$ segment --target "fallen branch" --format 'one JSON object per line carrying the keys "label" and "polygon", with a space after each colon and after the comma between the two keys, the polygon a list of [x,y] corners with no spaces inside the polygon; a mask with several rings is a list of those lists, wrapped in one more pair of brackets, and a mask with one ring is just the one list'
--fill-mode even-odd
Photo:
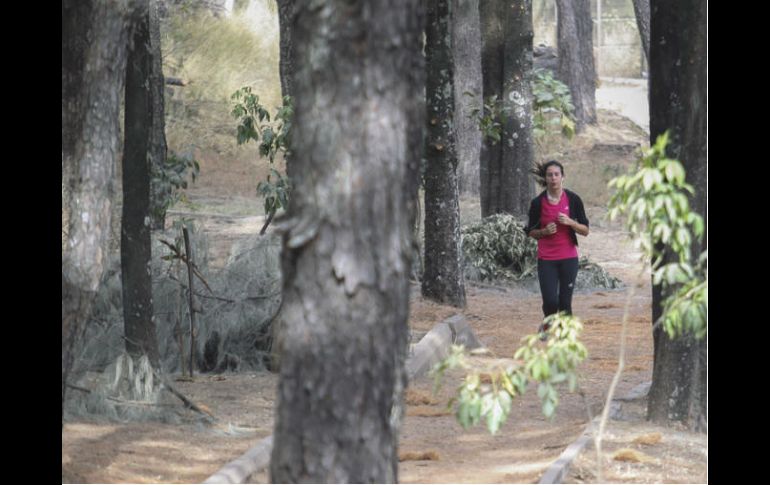
{"label": "fallen branch", "polygon": [[201,408],[192,401],[185,396],[173,386],[165,376],[158,373],[159,372],[153,371],[154,375],[161,380],[164,385],[168,390],[182,401],[185,405],[187,407],[197,412],[206,416],[212,420],[217,422],[217,418],[210,412]]}
{"label": "fallen branch", "polygon": [[[111,396],[103,396],[106,400],[112,401],[119,405],[135,406],[148,407],[159,407],[170,406],[170,404],[156,403],[145,401],[127,400],[118,398]],[[71,384],[68,383],[66,386],[74,390],[80,391],[89,394],[93,392],[92,390]]]}

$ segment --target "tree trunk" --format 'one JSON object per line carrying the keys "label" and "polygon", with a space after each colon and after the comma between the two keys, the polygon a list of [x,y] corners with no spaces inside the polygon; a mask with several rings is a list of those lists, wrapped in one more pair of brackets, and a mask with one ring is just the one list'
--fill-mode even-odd
{"label": "tree trunk", "polygon": [[[655,1],[651,4],[650,83],[650,138],[653,143],[658,136],[670,128],[671,134],[668,156],[680,160],[685,168],[688,182],[695,187],[695,195],[690,200],[692,208],[705,218],[707,214],[707,150],[707,43],[706,16],[707,6],[705,0],[680,0],[673,4]],[[688,335],[672,341],[659,327],[654,330],[654,346],[655,350],[652,386],[649,393],[648,418],[659,423],[681,422],[694,429],[707,431],[707,338],[699,341]],[[653,286],[653,322],[659,317],[662,311],[661,305],[664,297],[659,286]],[[702,246],[696,244],[693,248],[693,258],[697,257],[706,246],[705,241]]]}
{"label": "tree trunk", "polygon": [[[481,133],[477,121],[471,118],[471,111],[482,108],[481,40],[479,17],[479,0],[454,0],[453,5],[452,41],[453,39],[455,113],[454,122],[456,138],[455,150],[458,161],[458,187],[460,193],[478,197],[480,193],[479,169],[481,146]],[[473,96],[465,94],[470,92]]]}
{"label": "tree trunk", "polygon": [[647,62],[649,63],[650,24],[650,0],[633,0],[633,4],[637,26],[639,31],[642,45]]}
{"label": "tree trunk", "polygon": [[155,368],[160,362],[153,313],[151,270],[150,191],[150,176],[151,170],[150,147],[153,121],[152,70],[152,57],[150,53],[150,17],[148,0],[138,1],[144,10],[137,24],[129,50],[126,70],[125,119],[125,139],[122,176],[123,196],[121,238],[121,266],[124,324],[127,352],[136,357],[146,354]]}
{"label": "tree trunk", "polygon": [[[150,127],[150,140],[148,150],[149,161],[152,172],[158,172],[162,170],[167,157],[167,145],[165,133],[165,109],[164,105],[165,81],[162,69],[162,59],[159,12],[158,0],[149,0],[149,40],[147,44],[150,67],[149,74],[149,90],[152,111],[149,119]],[[163,187],[153,182],[151,176],[151,196],[150,205],[151,228],[155,230],[163,230],[165,226],[166,210],[163,205],[169,195]]]}
{"label": "tree trunk", "polygon": [[279,29],[280,43],[279,41],[280,59],[279,63],[282,97],[292,96],[292,74],[294,70],[293,65],[292,42],[292,25],[295,10],[294,6],[296,0],[277,0],[278,5]]}
{"label": "tree trunk", "polygon": [[583,131],[586,124],[597,124],[595,94],[597,75],[595,67],[593,48],[592,24],[590,0],[557,0],[558,24],[557,22],[560,78],[564,80],[569,87],[576,117],[576,129],[578,133]]}
{"label": "tree trunk", "polygon": [[[479,6],[482,41],[482,74],[483,96],[485,101],[492,96],[502,100],[503,76],[503,65],[505,1],[501,0],[481,0]],[[501,187],[504,182],[502,176],[502,144],[487,138],[482,140],[480,163],[480,184],[481,216],[485,217],[502,212]]]}
{"label": "tree trunk", "polygon": [[426,76],[427,136],[425,148],[426,167],[425,178],[425,268],[422,283],[422,293],[424,297],[461,308],[465,306],[465,298],[459,213],[457,174],[457,158],[455,153],[454,86],[454,77],[452,32],[454,0],[429,0],[427,8],[426,35]]}
{"label": "tree trunk", "polygon": [[533,36],[531,0],[493,0],[480,2],[480,14],[483,40],[482,63],[484,98],[495,96],[503,102],[503,107],[509,110],[501,135],[501,142],[494,142],[490,139],[483,140],[482,146],[480,172],[481,186],[481,216],[486,217],[494,214],[505,213],[520,217],[526,216],[532,194],[532,185],[527,173],[534,160],[534,152],[532,142],[530,73],[532,66],[532,42]]}
{"label": "tree trunk", "polygon": [[125,79],[126,47],[130,23],[130,5],[125,2],[94,2],[62,0],[62,149],[63,207],[66,238],[62,254],[62,419],[64,406],[67,377],[72,364],[72,349],[87,320],[105,265],[113,195],[113,178],[118,150],[120,101]]}
{"label": "tree trunk", "polygon": [[534,195],[532,179],[527,175],[534,162],[534,150],[532,134],[532,111],[533,99],[531,83],[533,60],[533,29],[531,0],[521,0],[512,3],[511,8],[507,9],[507,25],[508,32],[505,37],[503,100],[509,114],[504,127],[504,136],[502,140],[502,178],[504,182],[500,188],[502,194],[503,212],[519,216],[528,214],[529,204]]}
{"label": "tree trunk", "polygon": [[423,27],[419,0],[351,2],[337,0],[311,6],[307,2],[297,3],[293,37],[295,57],[294,88],[297,94],[292,149],[297,170],[287,218],[278,227],[284,231],[283,265],[284,297],[281,316],[283,331],[280,378],[270,478],[275,483],[303,482],[328,483],[397,482],[397,450],[402,395],[406,378],[404,366],[407,351],[411,218],[413,209],[409,203],[418,178],[419,148],[415,149],[424,121],[423,88],[424,74],[420,40]]}

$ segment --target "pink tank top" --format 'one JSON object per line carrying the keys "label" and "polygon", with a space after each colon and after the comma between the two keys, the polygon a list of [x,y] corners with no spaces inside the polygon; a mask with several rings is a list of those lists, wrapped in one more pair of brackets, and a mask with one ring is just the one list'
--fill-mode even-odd
{"label": "pink tank top", "polygon": [[560,200],[556,205],[549,202],[547,196],[544,196],[541,203],[540,226],[541,229],[551,222],[555,222],[557,227],[557,233],[542,238],[538,240],[538,259],[549,260],[558,260],[578,257],[578,252],[576,247],[571,239],[569,227],[558,222],[558,216],[560,212],[570,217],[569,201],[566,192],[562,191],[562,195]]}

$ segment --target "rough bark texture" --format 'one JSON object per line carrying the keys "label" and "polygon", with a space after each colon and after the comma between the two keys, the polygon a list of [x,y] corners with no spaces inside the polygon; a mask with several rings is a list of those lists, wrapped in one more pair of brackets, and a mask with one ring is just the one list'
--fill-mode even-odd
{"label": "rough bark texture", "polygon": [[66,235],[62,253],[62,417],[63,413],[67,378],[72,362],[72,346],[81,333],[88,316],[105,264],[113,194],[113,178],[118,150],[120,96],[123,92],[130,11],[132,7],[130,1],[96,2],[63,0],[62,5],[62,132],[63,222]]}
{"label": "rough bark texture", "polygon": [[509,114],[506,121],[502,141],[502,178],[503,182],[501,189],[504,212],[519,216],[528,214],[529,204],[534,195],[532,179],[527,175],[534,162],[534,149],[532,133],[532,110],[533,98],[531,86],[533,59],[533,29],[531,0],[512,2],[507,12],[507,27],[509,32],[505,36],[503,100]]}
{"label": "rough bark texture", "polygon": [[[461,194],[479,196],[480,190],[479,170],[481,146],[481,134],[477,121],[470,116],[473,109],[482,109],[481,36],[479,18],[479,0],[453,0],[454,13],[452,27],[454,70],[455,115],[454,120],[456,139],[456,153],[458,161],[458,187]],[[464,93],[473,93],[471,97]]]}
{"label": "rough bark texture", "polygon": [[270,478],[275,483],[297,482],[334,483],[397,482],[397,448],[406,360],[412,208],[409,203],[416,184],[421,144],[424,116],[423,93],[424,71],[420,39],[423,27],[420,2],[414,0],[349,2],[339,0],[321,3],[306,0],[296,4],[293,38],[295,57],[294,87],[297,97],[292,145],[296,166],[295,187],[286,219],[277,226],[284,231],[283,265],[284,281],[281,370]]}
{"label": "rough bark texture", "polygon": [[[707,214],[707,84],[707,36],[706,19],[707,5],[705,0],[679,0],[673,4],[669,2],[652,1],[651,8],[650,136],[652,142],[666,130],[671,129],[670,156],[683,162],[687,175],[687,181],[695,187],[696,194],[690,201],[693,209],[705,218]],[[707,338],[697,342],[691,335],[672,341],[659,327],[654,330],[655,353],[652,384],[649,395],[648,416],[651,420],[662,423],[681,422],[694,429],[707,431]],[[661,287],[653,286],[653,322],[660,316],[662,299]],[[705,241],[702,246],[695,245],[693,255],[697,257],[706,246]]]}
{"label": "rough bark texture", "polygon": [[457,170],[457,159],[455,151],[454,96],[454,71],[452,51],[453,0],[428,0],[427,5],[426,38],[426,82],[427,136],[425,148],[426,165],[425,178],[425,266],[422,284],[422,293],[424,297],[461,308],[465,306],[465,297],[459,213]]}
{"label": "rough bark texture", "polygon": [[526,216],[532,193],[532,185],[527,173],[534,160],[531,130],[531,88],[528,83],[532,62],[532,40],[533,36],[531,0],[493,0],[480,2],[480,17],[482,28],[482,64],[484,99],[494,95],[503,100],[503,105],[509,112],[510,119],[504,124],[501,142],[493,142],[490,138],[482,142],[480,172],[481,186],[481,216],[485,217],[500,213],[506,213],[521,217]]}
{"label": "rough bark texture", "polygon": [[[149,92],[151,101],[150,138],[148,153],[150,164],[154,171],[161,171],[167,156],[167,143],[165,133],[165,109],[164,105],[165,81],[162,69],[162,59],[159,12],[158,0],[149,0],[148,18],[149,26],[149,41],[147,45],[150,66],[149,77]],[[151,202],[150,213],[152,229],[161,230],[165,229],[165,220],[166,212],[162,205],[168,196],[166,190],[157,184],[151,182]]]}
{"label": "rough bark texture", "polygon": [[650,0],[633,0],[633,4],[637,26],[639,31],[642,45],[647,62],[649,63],[650,24]]}
{"label": "rough bark texture", "polygon": [[[502,99],[503,75],[503,58],[504,38],[503,21],[505,17],[505,2],[501,0],[483,0],[479,5],[482,41],[482,73],[483,97],[485,101],[490,97],[495,95],[498,99]],[[500,199],[502,179],[502,145],[487,138],[482,141],[480,161],[480,186],[481,216],[485,217],[502,212],[502,203]]]}
{"label": "rough bark texture", "polygon": [[594,60],[592,31],[591,4],[590,0],[557,0],[558,51],[560,78],[569,86],[576,117],[576,132],[582,132],[587,124],[597,124],[595,93],[597,77]]}
{"label": "rough bark texture", "polygon": [[293,71],[292,38],[292,20],[294,17],[294,10],[295,0],[277,0],[278,5],[279,29],[279,35],[280,39],[279,46],[279,53],[280,57],[279,64],[282,96],[292,96],[292,75]]}
{"label": "rough bark texture", "polygon": [[137,0],[144,11],[137,23],[129,49],[126,70],[125,119],[125,138],[122,177],[123,198],[121,228],[121,272],[126,350],[135,358],[147,353],[152,364],[157,367],[159,362],[159,355],[153,314],[151,270],[150,187],[151,166],[150,149],[153,122],[152,69],[152,58],[150,46],[150,24],[149,1]]}

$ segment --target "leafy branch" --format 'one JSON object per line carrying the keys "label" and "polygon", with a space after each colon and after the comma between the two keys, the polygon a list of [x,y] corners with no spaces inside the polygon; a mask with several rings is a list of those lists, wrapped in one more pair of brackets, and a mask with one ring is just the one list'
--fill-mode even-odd
{"label": "leafy branch", "polygon": [[486,369],[482,372],[472,367],[466,359],[464,346],[453,346],[449,356],[435,365],[432,371],[435,381],[435,387],[438,388],[446,371],[458,367],[471,371],[457,390],[457,394],[449,403],[450,407],[456,404],[455,414],[459,423],[466,429],[477,424],[484,418],[490,434],[496,434],[509,416],[513,398],[524,394],[529,383],[538,383],[538,396],[542,403],[542,413],[549,418],[553,416],[559,402],[557,386],[566,383],[571,393],[575,391],[577,384],[576,367],[588,356],[584,345],[578,340],[583,326],[578,318],[562,312],[549,316],[544,321],[549,325],[547,347],[541,348],[539,334],[531,334],[522,338],[523,345],[514,353],[515,363],[503,369],[499,368]]}
{"label": "leafy branch", "polygon": [[275,158],[278,153],[282,153],[285,158],[289,156],[290,138],[293,114],[293,106],[291,97],[287,96],[283,97],[283,106],[277,109],[272,122],[268,111],[259,101],[259,96],[251,92],[251,87],[244,87],[234,93],[231,98],[235,103],[231,114],[238,121],[237,132],[237,140],[239,145],[252,141],[259,143],[259,152],[262,157],[266,157],[269,161],[270,167],[266,180],[258,183],[256,192],[264,198],[265,203],[264,207],[267,220],[259,234],[263,234],[279,209],[285,209],[288,205],[291,187],[288,177],[274,169]]}
{"label": "leafy branch", "polygon": [[[612,179],[608,186],[617,189],[610,199],[608,217],[610,221],[622,215],[626,217],[625,225],[634,237],[636,247],[641,250],[643,264],[649,264],[653,272],[653,283],[662,286],[664,294],[668,295],[663,304],[663,313],[654,325],[661,325],[672,339],[684,333],[691,332],[699,339],[705,337],[707,330],[707,313],[708,287],[707,270],[708,252],[703,251],[692,265],[692,245],[702,239],[704,228],[703,217],[690,209],[688,195],[694,194],[694,188],[685,182],[685,171],[681,163],[665,156],[670,133],[666,132],[658,137],[655,144],[643,153],[634,172]],[[666,262],[666,254],[673,254],[675,261]]]}

